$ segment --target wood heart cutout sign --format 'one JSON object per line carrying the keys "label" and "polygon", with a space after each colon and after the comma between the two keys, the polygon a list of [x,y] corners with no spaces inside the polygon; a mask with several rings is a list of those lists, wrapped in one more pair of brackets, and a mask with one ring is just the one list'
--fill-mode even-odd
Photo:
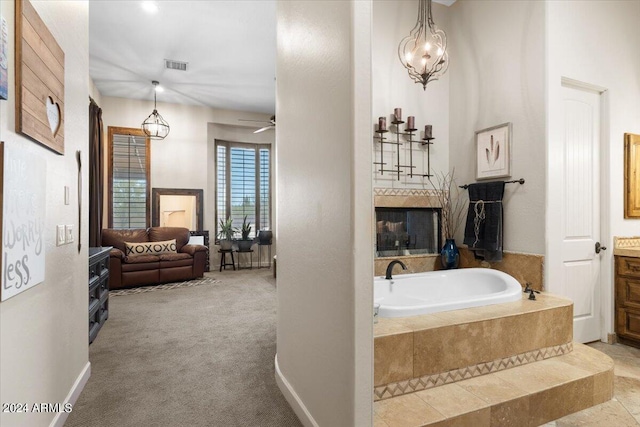
{"label": "wood heart cutout sign", "polygon": [[61,113],[59,104],[57,103],[49,96],[46,101],[46,107],[48,120],[51,131],[54,137],[55,137],[60,127],[60,121]]}

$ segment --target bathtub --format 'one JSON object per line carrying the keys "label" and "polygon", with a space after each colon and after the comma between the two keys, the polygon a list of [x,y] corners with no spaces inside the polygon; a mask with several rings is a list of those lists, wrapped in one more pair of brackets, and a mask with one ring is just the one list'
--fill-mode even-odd
{"label": "bathtub", "polygon": [[374,278],[374,304],[379,306],[378,317],[404,317],[508,302],[520,300],[522,296],[522,288],[518,281],[508,274],[495,270],[483,268],[467,268],[463,269],[438,271],[399,275],[390,280],[379,277]]}

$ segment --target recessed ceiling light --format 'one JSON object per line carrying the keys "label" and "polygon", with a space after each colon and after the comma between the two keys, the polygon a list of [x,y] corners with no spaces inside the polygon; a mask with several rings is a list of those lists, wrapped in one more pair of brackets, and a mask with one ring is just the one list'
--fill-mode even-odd
{"label": "recessed ceiling light", "polygon": [[147,13],[152,14],[158,13],[159,9],[158,4],[154,1],[142,1],[141,4],[142,9],[147,12]]}

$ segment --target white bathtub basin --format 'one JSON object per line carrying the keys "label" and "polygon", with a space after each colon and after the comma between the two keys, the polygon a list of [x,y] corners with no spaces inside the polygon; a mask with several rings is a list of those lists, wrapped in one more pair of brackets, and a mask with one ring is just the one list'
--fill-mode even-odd
{"label": "white bathtub basin", "polygon": [[518,281],[510,275],[496,270],[481,268],[468,268],[464,269],[438,271],[399,275],[390,280],[379,277],[374,278],[374,303],[380,304],[379,317],[404,317],[508,302],[520,300],[522,296],[522,288]]}

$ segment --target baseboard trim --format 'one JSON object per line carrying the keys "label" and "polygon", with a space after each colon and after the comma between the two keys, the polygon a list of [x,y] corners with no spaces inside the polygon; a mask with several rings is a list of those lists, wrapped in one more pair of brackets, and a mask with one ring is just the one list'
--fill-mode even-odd
{"label": "baseboard trim", "polygon": [[[69,392],[63,403],[70,403],[73,405],[75,405],[91,374],[91,365],[88,361],[85,366],[76,380]],[[68,417],[69,413],[63,412],[58,412],[49,427],[63,427]]]}
{"label": "baseboard trim", "polygon": [[278,358],[276,353],[275,360],[275,377],[277,385],[294,412],[305,427],[319,427],[318,423],[313,418],[302,401],[297,394],[291,385],[284,376],[280,370],[278,362]]}

